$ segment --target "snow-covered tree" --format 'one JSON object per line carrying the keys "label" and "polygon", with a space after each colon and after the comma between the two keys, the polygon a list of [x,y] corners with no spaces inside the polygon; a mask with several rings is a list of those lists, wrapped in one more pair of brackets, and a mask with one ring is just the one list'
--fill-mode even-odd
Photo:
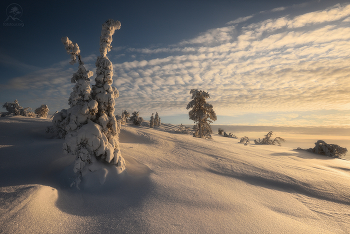
{"label": "snow-covered tree", "polygon": [[177,133],[187,134],[191,134],[192,132],[190,128],[188,127],[187,127],[181,123],[178,127],[176,127],[178,128],[173,131]]}
{"label": "snow-covered tree", "polygon": [[121,124],[126,124],[128,120],[129,116],[130,118],[130,113],[126,110],[125,109],[122,113],[121,120]]}
{"label": "snow-covered tree", "polygon": [[212,130],[209,124],[216,120],[217,120],[216,114],[213,109],[213,105],[206,103],[206,99],[211,97],[210,96],[207,92],[200,90],[200,91],[196,89],[192,89],[189,94],[192,94],[192,98],[193,100],[189,102],[186,109],[188,109],[192,108],[189,113],[189,119],[193,120],[196,124],[194,129],[195,131],[193,135],[194,137],[207,138],[211,138],[211,137]]}
{"label": "snow-covered tree", "polygon": [[233,135],[235,134],[229,133],[227,134],[225,131],[223,135],[225,136],[223,137],[225,137],[237,139],[237,136]]}
{"label": "snow-covered tree", "polygon": [[130,116],[130,121],[133,122],[134,125],[136,125],[140,126],[143,121],[143,118],[139,116],[139,112],[135,112],[137,111],[133,112],[131,118]]}
{"label": "snow-covered tree", "polygon": [[[343,156],[345,156],[348,150],[347,149],[335,144],[328,144],[324,141],[323,140],[319,140],[315,143],[315,147],[313,148],[306,149],[306,151],[322,155],[324,155],[335,158],[340,158]],[[298,149],[300,149],[299,147]]]}
{"label": "snow-covered tree", "polygon": [[159,116],[158,112],[156,112],[154,120],[154,126],[159,127],[161,124],[161,118]]}
{"label": "snow-covered tree", "polygon": [[112,62],[107,58],[107,53],[111,48],[112,36],[116,30],[120,28],[120,22],[109,19],[103,24],[100,39],[100,55],[97,59],[96,64],[96,70],[97,76],[95,80],[96,84],[92,87],[92,91],[87,83],[92,73],[86,70],[81,60],[79,47],[75,43],[74,47],[69,41],[65,40],[65,44],[67,51],[71,54],[72,62],[78,58],[80,64],[78,72],[74,74],[72,80],[77,83],[69,100],[71,107],[68,111],[69,124],[66,127],[68,130],[63,148],[65,153],[73,154],[76,158],[74,172],[78,175],[75,183],[78,187],[82,177],[87,173],[97,170],[97,162],[99,158],[107,162],[116,166],[118,171],[121,172],[125,170],[125,162],[121,154],[119,144],[119,139],[120,125],[117,121],[114,115],[115,100],[119,95],[118,89],[112,87],[113,67]]}
{"label": "snow-covered tree", "polygon": [[154,114],[152,113],[151,117],[150,118],[150,128],[153,128],[155,124]]}
{"label": "snow-covered tree", "polygon": [[273,134],[273,132],[271,131],[268,133],[267,134],[263,139],[254,140],[255,144],[258,144],[263,145],[261,144],[268,145],[273,145],[278,144],[280,147],[282,142],[286,142],[285,141],[283,138],[279,137],[276,137],[273,141],[271,138]]}
{"label": "snow-covered tree", "polygon": [[239,142],[240,143],[241,143],[245,145],[249,144],[250,142],[249,138],[246,136],[245,136],[241,138]]}
{"label": "snow-covered tree", "polygon": [[42,105],[38,108],[35,110],[35,115],[36,113],[37,117],[42,118],[40,117],[45,118],[47,118],[49,110],[48,106],[44,104],[45,105]]}
{"label": "snow-covered tree", "polygon": [[67,109],[63,109],[59,112],[55,113],[53,117],[52,118],[52,125],[48,127],[47,126],[46,132],[50,134],[52,137],[61,139],[65,138],[65,137],[67,133],[66,129],[67,121],[68,120],[67,117],[68,116]]}
{"label": "snow-covered tree", "polygon": [[20,106],[18,101],[16,99],[13,103],[7,102],[3,105],[3,109],[4,108],[9,112],[2,114],[2,116],[11,115],[19,115],[29,117],[34,117],[36,116],[34,112],[32,112],[30,107],[24,108],[21,106]]}
{"label": "snow-covered tree", "polygon": [[98,103],[92,99],[91,95],[90,78],[93,74],[93,72],[86,69],[83,62],[81,58],[80,51],[79,47],[77,43],[74,44],[68,37],[63,37],[61,40],[65,47],[67,53],[70,54],[71,58],[72,59],[70,63],[72,65],[78,61],[79,64],[78,71],[74,73],[71,79],[71,83],[75,83],[75,84],[69,98],[68,103],[71,107],[67,110],[63,110],[55,115],[52,122],[54,124],[46,129],[47,132],[52,134],[58,138],[64,138],[68,132],[73,131],[79,129],[82,125],[87,124],[89,118],[92,120],[96,118],[97,108]]}

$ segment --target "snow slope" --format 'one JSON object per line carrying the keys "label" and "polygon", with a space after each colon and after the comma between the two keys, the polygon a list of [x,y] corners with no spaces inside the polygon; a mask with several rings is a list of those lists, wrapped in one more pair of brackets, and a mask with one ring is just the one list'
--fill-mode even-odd
{"label": "snow slope", "polygon": [[79,191],[69,186],[73,176],[72,165],[74,158],[64,155],[62,149],[63,140],[46,138],[45,127],[51,124],[49,120],[20,117],[0,117],[0,233],[350,233],[350,161],[329,158],[285,147],[253,145],[246,146],[239,144],[237,139],[224,138],[215,134],[212,140],[198,139],[188,135],[170,133],[175,127],[171,125],[165,125],[161,128],[151,129],[147,127],[122,126],[120,137],[120,147],[126,162],[127,171],[120,175],[114,174],[110,171],[105,175],[106,183],[98,188],[99,183],[89,179],[92,184]]}

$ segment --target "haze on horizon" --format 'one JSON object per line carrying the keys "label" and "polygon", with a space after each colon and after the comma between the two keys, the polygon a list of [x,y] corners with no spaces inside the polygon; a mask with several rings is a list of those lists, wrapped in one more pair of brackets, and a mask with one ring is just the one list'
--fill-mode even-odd
{"label": "haze on horizon", "polygon": [[[71,75],[77,70],[77,65],[71,66],[60,40],[65,35],[80,46],[83,60],[87,68],[95,72],[95,64],[99,46],[98,41],[102,23],[109,18],[121,21],[121,28],[114,36],[109,57],[114,65],[114,83],[121,95],[116,101],[116,114],[121,114],[122,110],[139,111],[144,119],[148,120],[152,113],[159,112],[163,122],[191,124],[186,107],[191,98],[189,91],[194,88],[207,91],[211,97],[207,102],[213,105],[218,118],[215,124],[307,126],[327,126],[350,127],[350,4],[345,1],[268,1],[263,4],[253,1],[245,3],[218,1],[214,3],[194,1],[190,3],[170,1],[163,4],[155,0],[149,4],[132,5],[131,3],[118,6],[111,2],[103,6],[90,2],[85,3],[87,12],[73,11],[80,5],[74,1],[69,9],[64,4],[54,3],[50,5],[44,2],[30,4],[18,2],[22,7],[24,27],[1,27],[0,50],[0,104],[17,99],[21,106],[36,108],[46,103],[52,113],[68,107],[68,98],[73,86],[70,82]],[[1,3],[0,9],[5,9],[11,2]],[[52,31],[47,30],[47,23]],[[7,16],[1,15],[4,21]]]}

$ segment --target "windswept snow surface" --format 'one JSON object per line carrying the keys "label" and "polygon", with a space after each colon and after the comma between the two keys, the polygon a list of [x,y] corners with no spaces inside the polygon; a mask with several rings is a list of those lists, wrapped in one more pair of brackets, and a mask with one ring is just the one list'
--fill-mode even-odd
{"label": "windswept snow surface", "polygon": [[[120,147],[126,162],[126,171],[119,175],[107,167],[94,177],[86,179],[81,190],[69,187],[71,181],[74,176],[73,169],[74,158],[63,154],[62,147],[63,139],[48,139],[45,133],[45,127],[51,124],[49,120],[20,117],[5,117],[0,119],[0,233],[350,233],[350,161],[330,158],[285,147],[257,145],[240,145],[237,139],[225,138],[213,133],[213,140],[198,139],[188,135],[170,133],[175,126],[165,124],[158,128],[136,127],[130,125],[122,126],[120,137]],[[105,182],[101,186],[101,179]]]}

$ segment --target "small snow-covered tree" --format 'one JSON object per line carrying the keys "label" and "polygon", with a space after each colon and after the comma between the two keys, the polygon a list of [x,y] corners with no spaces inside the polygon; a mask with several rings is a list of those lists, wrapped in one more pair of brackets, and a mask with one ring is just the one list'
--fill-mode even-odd
{"label": "small snow-covered tree", "polygon": [[181,123],[178,127],[176,127],[178,128],[173,131],[177,133],[187,134],[191,134],[192,132],[190,128],[188,127],[187,127]]}
{"label": "small snow-covered tree", "polygon": [[[319,140],[315,143],[315,147],[313,148],[306,149],[306,151],[322,155],[324,155],[335,158],[340,158],[343,156],[345,156],[348,150],[347,149],[335,144],[328,144],[324,141],[323,140]],[[298,149],[300,149],[299,147]]]}
{"label": "small snow-covered tree", "polygon": [[41,105],[40,107],[35,110],[35,115],[36,113],[37,117],[41,118],[41,117],[43,118],[47,118],[49,110],[49,109],[47,105]]}
{"label": "small snow-covered tree", "polygon": [[246,136],[245,136],[241,138],[239,142],[240,143],[241,143],[245,145],[249,144],[250,142],[249,138]]}
{"label": "small snow-covered tree", "polygon": [[143,121],[143,118],[139,116],[139,112],[135,112],[137,111],[133,112],[131,118],[130,116],[130,121],[133,122],[134,125],[136,125],[140,126]]}
{"label": "small snow-covered tree", "polygon": [[126,124],[128,120],[129,116],[130,118],[130,113],[126,110],[125,109],[122,113],[121,120],[121,124]]}
{"label": "small snow-covered tree", "polygon": [[150,118],[150,128],[153,128],[155,123],[154,115],[153,112]]}
{"label": "small snow-covered tree", "polygon": [[223,137],[233,138],[237,139],[237,136],[233,135],[235,134],[229,133],[227,134],[225,131],[223,135],[225,136]]}
{"label": "small snow-covered tree", "polygon": [[[115,100],[119,95],[118,89],[112,87],[113,79],[113,67],[112,62],[107,58],[107,53],[111,48],[112,36],[116,30],[120,28],[120,22],[109,19],[103,24],[100,39],[100,56],[98,56],[96,63],[96,70],[97,76],[95,79],[96,83],[92,88],[92,93],[89,85],[85,84],[92,73],[88,71],[80,64],[79,70],[72,78],[80,86],[73,90],[74,94],[72,94],[69,100],[71,113],[70,118],[75,117],[71,126],[72,119],[69,120],[68,129],[70,130],[65,137],[64,152],[74,155],[76,159],[74,168],[74,172],[78,174],[74,183],[78,186],[82,178],[85,174],[97,170],[96,163],[99,158],[115,166],[120,173],[125,170],[125,162],[121,154],[119,144],[119,139],[120,125],[117,121],[114,115],[114,110]],[[67,52],[71,52],[72,62],[78,57],[79,64],[81,61],[76,44],[72,50],[72,45],[68,42],[65,44]]]}
{"label": "small snow-covered tree", "polygon": [[159,116],[158,112],[156,112],[154,120],[154,126],[159,127],[161,124],[161,118]]}
{"label": "small snow-covered tree", "polygon": [[217,120],[216,114],[213,109],[213,105],[206,103],[206,99],[211,97],[210,96],[207,92],[201,90],[193,89],[189,93],[192,94],[192,98],[193,100],[189,102],[186,109],[188,109],[192,108],[189,113],[189,119],[193,120],[196,124],[194,129],[195,131],[193,135],[194,137],[207,138],[211,138],[212,129],[211,129],[210,125],[213,121]]}
{"label": "small snow-covered tree", "polygon": [[67,109],[63,109],[59,112],[55,113],[53,117],[52,118],[52,125],[48,127],[47,126],[46,132],[53,136],[55,138],[64,139],[67,133],[66,128],[68,118],[67,120],[67,118],[68,112],[67,114]]}
{"label": "small snow-covered tree", "polygon": [[279,137],[276,137],[273,141],[271,138],[273,134],[273,132],[271,131],[268,133],[267,133],[263,139],[254,140],[255,144],[266,145],[273,145],[278,144],[280,147],[282,142],[286,142],[285,141],[283,138]]}
{"label": "small snow-covered tree", "polygon": [[34,112],[32,112],[30,107],[24,108],[20,106],[18,101],[16,100],[12,103],[7,102],[2,106],[9,112],[2,114],[2,116],[11,115],[19,115],[29,117],[34,117],[36,116]]}

